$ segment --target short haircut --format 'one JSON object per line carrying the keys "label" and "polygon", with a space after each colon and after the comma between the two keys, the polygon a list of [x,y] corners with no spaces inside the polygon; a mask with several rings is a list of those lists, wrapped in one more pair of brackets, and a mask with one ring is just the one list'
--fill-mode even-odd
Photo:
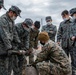
{"label": "short haircut", "polygon": [[65,10],[60,14],[64,16],[69,14],[69,11],[67,10]]}

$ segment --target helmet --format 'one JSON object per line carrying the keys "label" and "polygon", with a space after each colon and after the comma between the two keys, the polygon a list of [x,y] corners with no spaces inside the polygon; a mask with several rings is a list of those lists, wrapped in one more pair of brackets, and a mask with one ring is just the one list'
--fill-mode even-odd
{"label": "helmet", "polygon": [[4,0],[0,0],[0,5],[1,9],[3,7],[6,11],[6,8],[4,6]]}
{"label": "helmet", "polygon": [[26,18],[24,22],[22,23],[26,24],[29,28],[32,26],[33,22],[30,18]]}
{"label": "helmet", "polygon": [[51,16],[47,16],[46,19],[46,21],[52,20]]}
{"label": "helmet", "polygon": [[17,6],[10,6],[12,7],[8,10],[14,11],[17,15],[21,17],[20,15],[21,11]]}
{"label": "helmet", "polygon": [[73,8],[69,11],[71,16],[73,16],[74,13],[76,13],[76,8]]}
{"label": "helmet", "polygon": [[35,21],[34,26],[39,29],[40,27],[40,21]]}
{"label": "helmet", "polygon": [[46,32],[40,32],[39,36],[38,34],[38,39],[41,41],[48,41],[50,39],[48,33]]}

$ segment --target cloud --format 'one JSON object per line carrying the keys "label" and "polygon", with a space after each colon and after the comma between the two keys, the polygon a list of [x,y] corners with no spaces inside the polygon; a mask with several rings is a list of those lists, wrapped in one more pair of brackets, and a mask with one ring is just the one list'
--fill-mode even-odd
{"label": "cloud", "polygon": [[[74,7],[76,6],[76,0],[5,0],[5,4],[4,4],[8,11],[8,9],[12,6],[10,5],[15,5],[19,7],[22,11],[21,14],[22,18],[20,18],[18,17],[16,21],[16,23],[24,21],[25,18],[30,18],[34,20],[32,21],[39,20],[41,21],[42,18],[43,23],[41,24],[45,24],[45,17],[49,15],[52,16],[53,22],[55,25],[59,26],[59,24],[62,20],[61,16],[61,12],[66,9],[69,10]],[[0,12],[0,15],[4,14],[6,11],[2,9]]]}

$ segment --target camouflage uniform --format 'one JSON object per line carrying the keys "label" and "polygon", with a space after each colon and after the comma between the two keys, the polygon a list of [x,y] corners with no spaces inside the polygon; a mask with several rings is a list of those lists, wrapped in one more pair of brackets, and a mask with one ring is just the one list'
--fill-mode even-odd
{"label": "camouflage uniform", "polygon": [[[10,18],[8,14],[8,11],[7,13],[0,17],[0,52],[3,53],[8,53],[7,50],[9,50],[13,48],[14,50],[12,43],[14,41],[20,43],[20,41],[17,35],[17,33],[14,26],[14,23]],[[8,56],[0,56],[0,74],[2,75],[10,75],[11,71],[13,68],[12,66],[15,64],[11,62],[14,60],[13,59],[12,57],[13,56],[6,57]],[[11,61],[8,60],[12,59]],[[9,71],[9,74],[8,73],[7,71]],[[15,61],[16,61],[16,60],[15,59]],[[12,65],[11,65],[11,64],[12,64]]]}
{"label": "camouflage uniform", "polygon": [[[55,37],[57,30],[56,26],[55,26],[51,24],[52,25],[46,25],[42,27],[42,31],[46,31],[49,35],[50,39],[53,41],[55,41]],[[52,31],[53,31],[53,33],[49,32]]]}
{"label": "camouflage uniform", "polygon": [[[30,49],[29,48],[29,32],[23,28],[22,23],[19,23],[15,25],[18,35],[21,41],[21,45],[19,49],[24,50]],[[20,71],[19,70],[20,74],[21,75],[22,75],[22,72],[25,67],[26,62],[25,57],[25,55],[19,55],[18,58],[19,61],[18,64]]]}
{"label": "camouflage uniform", "polygon": [[48,41],[43,47],[41,52],[37,55],[37,58],[34,64],[44,61],[50,60],[49,61],[51,62],[47,63],[47,62],[41,64],[37,64],[37,67],[40,73],[40,75],[71,75],[71,65],[67,56],[61,47],[60,47],[52,41]]}
{"label": "camouflage uniform", "polygon": [[61,45],[64,50],[69,57],[69,53],[72,46],[73,42],[71,39],[71,37],[73,34],[71,30],[71,28],[73,24],[71,20],[72,19],[65,21],[61,22],[58,30],[57,38],[57,42],[61,42]]}
{"label": "camouflage uniform", "polygon": [[[34,30],[36,29],[31,28],[30,33],[30,40],[29,45],[30,43],[29,47],[30,49],[34,48],[37,49],[38,43],[38,38],[39,30]],[[32,63],[34,59],[32,58],[34,57],[32,53],[31,54],[29,57],[29,63],[31,64]]]}
{"label": "camouflage uniform", "polygon": [[39,30],[34,30],[36,29],[31,28],[30,33],[30,46],[28,47],[33,48],[37,48],[38,44],[38,38]]}
{"label": "camouflage uniform", "polygon": [[[76,38],[73,42],[72,49],[70,50],[71,58],[72,62],[71,60],[72,68],[72,75],[76,75]],[[76,14],[76,8],[72,8],[70,11],[70,15],[71,15],[73,19],[72,18],[73,24],[71,28],[72,33],[71,38],[74,36],[76,37],[76,16],[75,19],[73,15]]]}
{"label": "camouflage uniform", "polygon": [[[71,58],[72,70],[72,75],[76,75],[76,40],[74,40],[73,43],[72,47],[70,51]],[[73,34],[72,33],[71,38],[74,36],[76,36],[76,22],[74,22],[71,28],[71,30]]]}

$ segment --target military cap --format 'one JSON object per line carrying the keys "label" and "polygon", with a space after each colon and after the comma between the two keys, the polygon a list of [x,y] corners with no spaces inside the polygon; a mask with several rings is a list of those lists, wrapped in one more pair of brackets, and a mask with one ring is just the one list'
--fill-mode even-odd
{"label": "military cap", "polygon": [[39,29],[40,27],[40,21],[35,21],[34,26]]}
{"label": "military cap", "polygon": [[47,16],[46,19],[46,21],[52,20],[51,16]]}
{"label": "military cap", "polygon": [[30,18],[26,18],[24,22],[23,23],[27,25],[29,27],[31,27],[33,23],[33,22]]}
{"label": "military cap", "polygon": [[71,16],[73,16],[74,13],[76,13],[76,8],[73,8],[69,11]]}
{"label": "military cap", "polygon": [[40,32],[38,36],[38,40],[43,41],[48,41],[50,39],[48,33],[44,31],[45,32]]}
{"label": "military cap", "polygon": [[0,0],[0,8],[2,8],[6,10],[6,8],[4,6],[4,0]]}
{"label": "military cap", "polygon": [[12,7],[8,10],[14,11],[17,15],[18,16],[22,17],[20,16],[21,10],[16,6],[10,6]]}

